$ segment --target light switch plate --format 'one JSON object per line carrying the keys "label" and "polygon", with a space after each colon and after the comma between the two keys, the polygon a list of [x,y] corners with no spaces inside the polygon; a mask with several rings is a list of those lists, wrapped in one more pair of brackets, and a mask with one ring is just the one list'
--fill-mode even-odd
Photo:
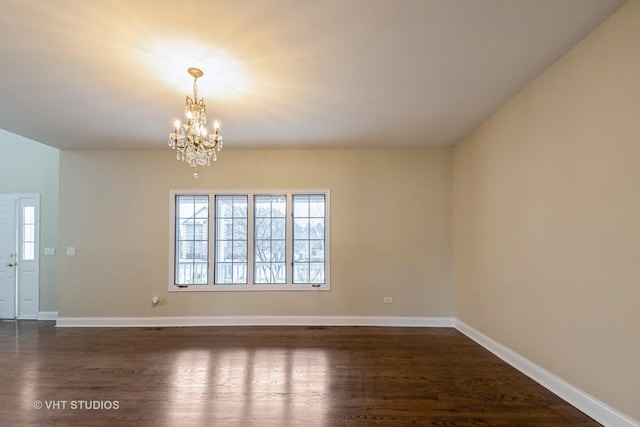
{"label": "light switch plate", "polygon": [[67,247],[66,252],[67,256],[75,256],[76,254],[75,247]]}
{"label": "light switch plate", "polygon": [[44,251],[44,255],[47,256],[54,256],[56,253],[56,248],[54,247],[45,247]]}

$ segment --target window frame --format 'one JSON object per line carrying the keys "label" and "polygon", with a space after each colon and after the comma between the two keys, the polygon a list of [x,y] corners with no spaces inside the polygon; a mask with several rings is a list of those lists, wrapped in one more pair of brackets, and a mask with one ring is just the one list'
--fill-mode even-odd
{"label": "window frame", "polygon": [[[188,190],[181,190],[171,189],[169,193],[169,241],[168,292],[175,292],[232,291],[236,292],[257,291],[330,291],[330,189],[272,189],[250,190],[212,190],[208,189]],[[176,222],[176,196],[205,196],[209,197],[208,224],[208,276],[206,284],[175,285],[175,278]],[[293,283],[293,248],[294,244],[293,231],[293,195],[323,195],[325,202],[325,226],[324,230],[325,260],[325,269],[324,283]],[[217,241],[216,232],[216,223],[217,207],[216,196],[247,196],[248,200],[247,211],[247,282],[234,284],[216,284],[216,245]],[[286,274],[286,283],[280,284],[255,283],[254,277],[255,261],[255,240],[254,236],[255,216],[255,196],[279,196],[286,196],[285,246],[286,250],[285,260]]]}

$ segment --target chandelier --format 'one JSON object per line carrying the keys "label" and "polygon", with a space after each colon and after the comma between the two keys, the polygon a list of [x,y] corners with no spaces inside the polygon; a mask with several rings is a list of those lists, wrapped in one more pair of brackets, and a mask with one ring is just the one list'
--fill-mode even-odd
{"label": "chandelier", "polygon": [[188,68],[188,73],[194,78],[193,87],[193,98],[186,96],[185,107],[186,122],[182,124],[178,119],[175,123],[173,132],[169,134],[168,146],[176,151],[176,158],[186,162],[195,169],[193,174],[194,178],[199,178],[198,166],[210,166],[211,162],[217,160],[216,151],[222,150],[223,142],[219,122],[215,121],[213,125],[213,132],[209,133],[205,127],[206,121],[206,108],[203,98],[198,99],[197,88],[197,79],[205,74],[199,68]]}

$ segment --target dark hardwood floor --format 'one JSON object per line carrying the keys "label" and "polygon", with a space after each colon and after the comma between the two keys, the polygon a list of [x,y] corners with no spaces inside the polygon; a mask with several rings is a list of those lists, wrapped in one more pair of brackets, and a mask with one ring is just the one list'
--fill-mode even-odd
{"label": "dark hardwood floor", "polygon": [[0,327],[0,426],[46,425],[185,426],[465,426],[598,426],[593,420],[503,362],[454,329],[448,328],[294,327],[104,328],[55,328],[53,322],[29,321],[1,321]]}

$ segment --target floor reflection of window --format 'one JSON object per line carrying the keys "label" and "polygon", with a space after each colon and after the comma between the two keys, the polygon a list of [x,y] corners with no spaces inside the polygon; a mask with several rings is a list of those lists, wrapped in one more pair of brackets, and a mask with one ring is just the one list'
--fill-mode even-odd
{"label": "floor reflection of window", "polygon": [[48,396],[39,396],[36,391],[36,386],[38,383],[39,378],[38,377],[41,373],[39,369],[39,364],[36,362],[28,361],[23,363],[21,367],[22,371],[22,379],[20,382],[21,387],[20,390],[20,399],[22,403],[22,408],[28,411],[32,410],[34,406],[34,402],[38,399],[51,398]]}
{"label": "floor reflection of window", "polygon": [[174,361],[172,373],[169,383],[173,394],[169,399],[169,404],[167,410],[167,418],[170,425],[183,425],[186,414],[190,421],[200,424],[206,421],[210,415],[210,405],[208,393],[210,382],[211,356],[209,350],[186,350],[177,354]]}
{"label": "floor reflection of window", "polygon": [[[266,424],[275,425],[287,425],[292,420],[305,420],[314,425],[323,425],[327,408],[325,403],[328,391],[329,371],[327,357],[323,350],[307,349],[297,349],[259,348],[257,349],[230,349],[211,352],[210,381],[206,398],[211,419],[226,425],[241,425],[242,420],[262,421]],[[180,362],[176,359],[176,369],[180,371],[186,369],[177,367]],[[196,375],[192,373],[190,377],[196,379]]]}
{"label": "floor reflection of window", "polygon": [[251,354],[245,349],[227,349],[220,352],[214,352],[215,364],[215,381],[211,384],[209,397],[211,404],[212,418],[219,421],[224,420],[229,421],[229,425],[240,425],[238,421],[244,419],[247,413],[251,413],[250,401],[247,390],[252,380],[252,372],[245,367],[251,366]]}

